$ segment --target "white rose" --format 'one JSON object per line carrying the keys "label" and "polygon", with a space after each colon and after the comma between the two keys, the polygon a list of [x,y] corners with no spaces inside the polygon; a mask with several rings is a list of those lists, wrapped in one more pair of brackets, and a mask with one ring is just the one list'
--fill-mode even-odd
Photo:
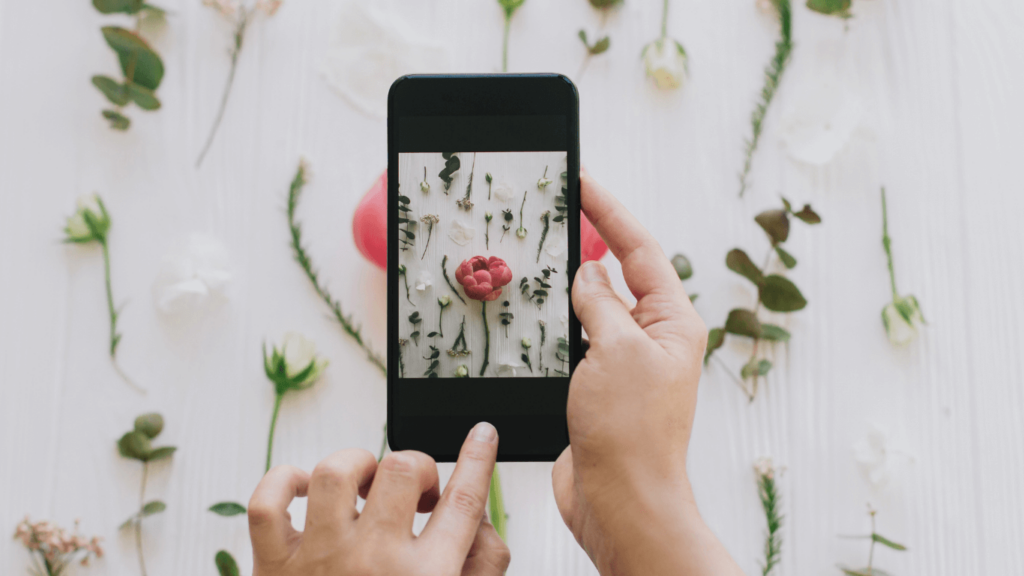
{"label": "white rose", "polygon": [[664,89],[673,89],[681,86],[687,72],[687,56],[685,50],[681,44],[668,38],[661,38],[645,46],[642,54],[647,76],[653,78],[657,87]]}
{"label": "white rose", "polygon": [[[76,202],[76,211],[67,219],[65,229],[66,239],[71,242],[87,242],[95,240],[100,240],[104,237],[110,225],[109,217],[98,195],[94,193],[79,196]],[[87,215],[91,218],[100,232],[100,236],[96,236],[86,221]]]}
{"label": "white rose", "polygon": [[286,375],[290,378],[294,378],[312,365],[313,369],[303,380],[302,384],[312,384],[319,376],[328,363],[326,359],[318,358],[316,354],[316,347],[314,342],[295,332],[287,332],[283,339],[280,354],[283,358]]}
{"label": "white rose", "polygon": [[882,319],[890,342],[895,345],[903,345],[908,343],[917,336],[917,326],[925,323],[917,301],[914,296],[897,297],[899,298],[885,306],[882,312]]}

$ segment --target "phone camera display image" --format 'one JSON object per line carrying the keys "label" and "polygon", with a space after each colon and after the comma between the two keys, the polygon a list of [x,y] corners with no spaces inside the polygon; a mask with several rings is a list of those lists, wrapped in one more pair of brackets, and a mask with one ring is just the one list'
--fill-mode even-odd
{"label": "phone camera display image", "polygon": [[570,364],[569,321],[567,155],[566,151],[530,151],[526,152],[415,152],[398,154],[398,232],[400,289],[398,378],[402,379],[435,378],[568,377]]}

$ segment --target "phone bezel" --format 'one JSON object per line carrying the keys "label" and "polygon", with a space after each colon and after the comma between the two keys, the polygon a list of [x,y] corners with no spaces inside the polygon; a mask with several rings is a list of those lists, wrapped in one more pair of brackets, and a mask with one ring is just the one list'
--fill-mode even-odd
{"label": "phone bezel", "polygon": [[[570,289],[568,338],[570,349],[569,375],[582,357],[581,328],[571,305],[571,287],[580,262],[579,144],[578,92],[567,76],[555,74],[406,75],[393,82],[388,99],[388,299],[388,441],[392,450],[413,449],[423,451],[438,461],[454,461],[469,429],[479,420],[490,420],[500,432],[498,461],[554,461],[569,443],[565,409],[570,378],[488,378],[488,385],[481,388],[479,378],[402,379],[428,386],[442,385],[441,393],[407,387],[405,398],[401,397],[398,370],[399,309],[400,283],[394,273],[399,264],[398,233],[398,184],[399,126],[402,118],[449,116],[533,116],[556,115],[565,117],[565,151],[567,155],[568,240],[567,272]],[[399,406],[411,405],[425,414],[410,414]],[[513,149],[528,150],[519,137]],[[522,413],[500,414],[496,411],[522,409]]]}

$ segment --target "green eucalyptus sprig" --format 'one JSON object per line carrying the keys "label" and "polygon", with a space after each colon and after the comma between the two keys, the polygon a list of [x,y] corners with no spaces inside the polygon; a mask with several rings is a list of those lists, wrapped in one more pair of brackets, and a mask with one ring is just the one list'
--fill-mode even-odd
{"label": "green eucalyptus sprig", "polygon": [[[400,213],[398,218],[399,230],[401,234],[399,238],[401,251],[406,251],[414,245],[415,237],[415,233],[413,229],[416,225],[416,221],[409,206],[412,200],[406,196],[399,194],[398,199],[399,204],[398,209]],[[405,228],[401,228],[404,224]]]}
{"label": "green eucalyptus sprig", "polygon": [[587,51],[576,75],[577,81],[581,79],[591,58],[604,53],[610,48],[610,37],[606,35],[598,39],[592,45],[588,40],[587,32],[583,29],[579,29],[578,36]]}
{"label": "green eucalyptus sprig", "polygon": [[429,378],[435,378],[439,377],[437,371],[439,367],[439,360],[440,352],[438,348],[432,345],[429,345],[430,353],[427,357],[423,358],[429,361],[428,369],[423,375]]}
{"label": "green eucalyptus sprig", "polygon": [[541,216],[540,219],[543,225],[540,241],[538,248],[536,262],[539,263],[544,243],[550,227],[550,211],[544,211]]}
{"label": "green eucalyptus sprig", "polygon": [[452,300],[449,296],[445,295],[438,298],[439,311],[438,326],[438,331],[428,333],[428,338],[438,337],[443,338],[443,326],[442,322],[444,310],[451,305]]}
{"label": "green eucalyptus sprig", "polygon": [[140,0],[93,0],[93,6],[103,14],[123,13],[135,18],[135,30],[129,30],[115,26],[107,26],[100,29],[109,47],[117,53],[123,78],[119,80],[103,75],[92,76],[91,82],[115,108],[102,110],[102,115],[114,130],[126,131],[132,122],[123,113],[124,108],[133,103],[143,110],[152,111],[159,109],[161,104],[155,93],[161,83],[164,73],[164,66],[160,57],[142,37],[140,31],[143,18],[149,16],[163,17],[166,13],[163,9]]}
{"label": "green eucalyptus sprig", "polygon": [[227,0],[203,0],[203,4],[214,9],[230,22],[233,27],[233,41],[230,51],[230,69],[217,113],[210,131],[196,163],[197,168],[201,165],[211,146],[223,118],[232,88],[240,55],[248,26],[260,12],[269,18],[275,14],[281,5],[282,0],[258,0],[253,4],[244,4],[245,0],[241,2],[234,2]]}
{"label": "green eucalyptus sprig", "polygon": [[556,216],[552,220],[556,223],[563,225],[566,223],[568,214],[567,177],[567,172],[562,172],[560,176],[562,181],[561,191],[555,199]]}
{"label": "green eucalyptus sprig", "polygon": [[764,72],[765,78],[758,103],[751,115],[752,135],[745,141],[745,158],[743,168],[739,175],[740,183],[740,190],[739,195],[742,197],[749,185],[748,178],[751,169],[754,152],[756,151],[762,131],[764,119],[780,83],[793,49],[791,21],[792,17],[790,0],[770,0],[771,4],[778,14],[780,25],[780,36],[776,43],[774,56]]}
{"label": "green eucalyptus sprig", "polygon": [[762,571],[762,576],[767,576],[779,562],[781,558],[781,547],[782,543],[780,534],[783,518],[780,512],[780,499],[775,477],[778,471],[773,465],[772,461],[766,458],[758,461],[754,466],[757,482],[758,494],[766,519],[767,528],[764,547],[764,561],[761,565]]}
{"label": "green eucalyptus sprig", "polygon": [[907,550],[907,547],[879,534],[876,530],[876,515],[877,511],[869,505],[868,508],[871,524],[871,533],[868,535],[851,537],[858,539],[866,539],[870,541],[867,567],[859,569],[854,569],[839,565],[838,568],[842,571],[845,576],[889,576],[889,573],[873,567],[875,545],[880,544],[892,550],[901,552]]}
{"label": "green eucalyptus sprig", "polygon": [[508,50],[511,20],[516,10],[524,4],[525,0],[497,0],[503,10],[504,16],[504,29],[503,38],[502,61],[502,72],[508,72]]}
{"label": "green eucalyptus sprig", "polygon": [[826,15],[839,17],[845,20],[853,17],[850,11],[852,4],[852,0],[807,0],[806,5],[810,10]]}
{"label": "green eucalyptus sprig", "polygon": [[117,442],[118,451],[122,457],[136,460],[142,463],[141,483],[137,511],[121,525],[120,529],[134,528],[135,542],[142,576],[147,575],[142,544],[142,519],[163,512],[166,508],[166,504],[158,499],[146,502],[145,495],[150,463],[171,457],[177,449],[172,446],[153,447],[152,442],[164,429],[164,420],[159,413],[147,413],[136,418],[132,430],[124,434]]}
{"label": "green eucalyptus sprig", "polygon": [[284,337],[280,348],[275,346],[268,357],[265,344],[263,350],[265,374],[274,386],[275,394],[275,402],[268,437],[265,472],[270,470],[276,425],[284,395],[290,391],[300,391],[310,388],[317,380],[328,364],[328,360],[318,357],[315,344],[298,333],[288,332]]}
{"label": "green eucalyptus sprig", "polygon": [[883,236],[882,243],[887,256],[888,267],[892,300],[882,309],[882,321],[891,344],[896,345],[907,344],[916,337],[918,326],[926,323],[916,297],[912,295],[901,296],[897,290],[891,244],[891,239],[888,232],[888,224],[886,194],[883,186],[881,191],[883,222]]}
{"label": "green eucalyptus sprig", "polygon": [[466,302],[459,293],[454,286],[451,281],[448,275],[447,270],[446,263],[447,265],[448,256],[444,254],[441,265],[442,269],[442,274],[447,284],[452,291],[460,301],[464,304],[466,304]]}
{"label": "green eucalyptus sprig", "polygon": [[514,318],[514,315],[508,311],[510,303],[507,299],[503,304],[504,311],[498,314],[500,316],[502,325],[505,327],[506,338],[510,337],[509,336],[509,326]]}
{"label": "green eucalyptus sprig", "polygon": [[108,237],[111,226],[111,219],[100,196],[95,194],[85,195],[78,198],[75,212],[67,218],[64,230],[64,243],[81,244],[97,243],[101,246],[104,262],[104,271],[106,298],[109,318],[109,354],[115,369],[128,385],[140,392],[145,392],[142,388],[138,387],[121,369],[117,363],[116,352],[122,336],[117,330],[117,322],[120,312],[115,306],[112,290],[110,257]]}
{"label": "green eucalyptus sprig", "polygon": [[302,160],[290,185],[288,198],[287,215],[291,239],[291,245],[295,261],[300,265],[318,295],[332,311],[334,317],[345,333],[352,337],[360,348],[367,354],[368,359],[386,375],[387,371],[385,360],[372,347],[368,341],[363,338],[360,326],[355,323],[351,316],[346,316],[343,311],[340,302],[331,295],[326,286],[321,283],[318,271],[315,267],[302,242],[302,230],[301,225],[296,218],[296,212],[301,194],[307,182],[306,176],[307,164]]}
{"label": "green eucalyptus sprig", "polygon": [[416,311],[409,315],[408,320],[413,326],[414,330],[410,335],[410,339],[412,339],[415,345],[418,346],[418,337],[420,336],[420,332],[418,326],[422,321],[418,311]]}
{"label": "green eucalyptus sprig", "polygon": [[515,220],[511,209],[506,209],[502,211],[503,219],[505,223],[502,227],[503,233],[499,241],[499,243],[503,241],[504,237],[511,228],[512,221]]}
{"label": "green eucalyptus sprig", "polygon": [[467,356],[471,353],[468,349],[465,334],[465,321],[466,323],[465,315],[463,315],[459,333],[456,338],[452,347],[447,352],[448,355],[452,357],[463,357]]}
{"label": "green eucalyptus sprig", "polygon": [[460,161],[458,156],[455,156],[456,152],[445,152],[441,154],[445,162],[445,166],[438,175],[443,182],[443,190],[446,196],[448,195],[454,179],[454,173],[458,171],[460,167]]}
{"label": "green eucalyptus sprig", "polygon": [[472,188],[475,170],[475,164],[476,154],[474,152],[469,179],[464,197],[456,202],[459,207],[468,211],[472,208],[473,204],[471,201]]}
{"label": "green eucalyptus sprig", "polygon": [[534,277],[537,287],[531,293],[528,277],[522,277],[519,287],[522,294],[529,296],[529,300],[535,303],[539,309],[549,295],[549,291],[551,288],[550,282],[552,274],[557,273],[557,270],[550,266],[542,270],[540,277]]}
{"label": "green eucalyptus sprig", "polygon": [[[760,342],[788,342],[791,334],[780,326],[761,322],[757,316],[762,306],[770,311],[786,313],[801,310],[807,305],[807,301],[795,284],[782,275],[768,273],[775,254],[787,269],[795,268],[797,260],[782,247],[789,237],[790,215],[810,225],[821,223],[821,217],[807,204],[800,211],[794,212],[790,203],[782,197],[783,208],[761,212],[754,219],[765,232],[771,243],[763,265],[759,268],[744,251],[738,248],[731,250],[726,256],[726,264],[729,269],[751,281],[758,288],[758,299],[753,309],[736,308],[730,311],[724,326],[713,328],[709,331],[708,342],[704,362],[708,363],[715,351],[723,345],[727,334],[751,338],[753,342],[752,352],[748,361],[742,368],[738,383],[751,402],[755,398],[760,377],[766,376],[772,367],[771,361],[759,357]],[[749,390],[745,382],[752,379],[752,384]]]}

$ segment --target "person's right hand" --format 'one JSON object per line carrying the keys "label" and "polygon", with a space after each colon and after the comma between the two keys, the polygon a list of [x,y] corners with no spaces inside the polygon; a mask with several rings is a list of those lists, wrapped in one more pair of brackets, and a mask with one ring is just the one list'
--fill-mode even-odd
{"label": "person's right hand", "polygon": [[603,575],[635,574],[710,575],[743,574],[699,516],[687,476],[686,459],[707,332],[659,244],[619,202],[584,172],[581,176],[581,201],[583,210],[621,264],[625,281],[638,302],[631,310],[613,289],[605,267],[598,262],[588,262],[578,270],[572,292],[573,306],[589,338],[589,348],[572,376],[567,410],[570,444],[552,469],[555,498],[564,521]]}

